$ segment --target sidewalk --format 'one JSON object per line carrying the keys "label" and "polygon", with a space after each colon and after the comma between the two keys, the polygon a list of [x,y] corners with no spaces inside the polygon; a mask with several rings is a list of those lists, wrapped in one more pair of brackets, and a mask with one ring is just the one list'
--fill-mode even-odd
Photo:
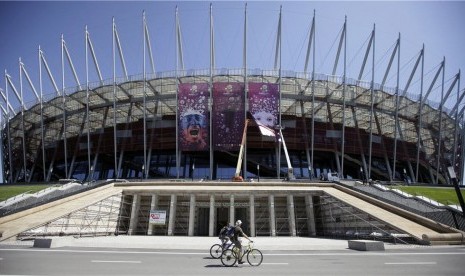
{"label": "sidewalk", "polygon": [[[197,237],[175,236],[122,236],[92,237],[83,237],[77,238],[69,236],[65,237],[53,237],[51,248],[72,247],[101,248],[149,249],[169,249],[208,250],[214,244],[219,242],[218,237]],[[300,237],[252,237],[255,247],[263,251],[272,250],[314,251],[321,250],[348,250],[348,241],[344,240]],[[12,242],[4,242],[0,243],[0,247],[7,245],[12,245],[33,246],[33,241],[24,242],[14,241]],[[418,245],[397,245],[385,243],[385,249],[397,249],[419,247]],[[248,242],[244,238],[243,243]]]}

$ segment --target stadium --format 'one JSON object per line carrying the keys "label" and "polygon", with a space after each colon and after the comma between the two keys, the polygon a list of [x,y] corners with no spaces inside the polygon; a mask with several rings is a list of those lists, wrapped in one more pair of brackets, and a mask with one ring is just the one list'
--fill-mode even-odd
{"label": "stadium", "polygon": [[[441,62],[431,82],[423,84],[423,70],[424,48],[417,56],[402,90],[399,83],[399,68],[400,36],[396,42],[381,81],[360,78],[368,71],[375,71],[375,28],[365,48],[358,79],[345,75],[347,31],[345,22],[340,35],[332,73],[318,74],[313,71],[315,42],[315,16],[309,32],[304,71],[297,72],[281,69],[281,12],[275,42],[274,68],[268,69],[248,68],[246,50],[242,68],[216,68],[212,25],[210,29],[210,69],[184,69],[181,27],[176,17],[176,70],[161,72],[145,70],[145,62],[152,64],[148,26],[144,24],[144,73],[127,76],[123,51],[116,27],[113,22],[113,65],[121,63],[123,75],[102,79],[91,39],[86,29],[86,70],[94,66],[100,78],[96,81],[79,82],[66,44],[62,38],[62,63],[73,71],[77,84],[74,88],[58,88],[43,53],[39,50],[39,66],[44,79],[50,78],[57,93],[43,95],[32,82],[25,67],[20,65],[20,85],[6,73],[2,110],[2,163],[5,183],[27,183],[64,181],[86,183],[112,183],[117,190],[109,204],[109,197],[101,199],[97,216],[107,223],[104,232],[133,234],[214,235],[222,224],[241,216],[247,224],[246,230],[255,235],[347,236],[357,232],[372,237],[375,232],[403,235],[419,242],[425,242],[424,232],[413,233],[379,217],[374,219],[353,202],[348,202],[326,190],[331,182],[384,183],[419,183],[452,185],[453,179],[448,168],[452,167],[459,180],[463,177],[463,109],[460,105],[465,91],[460,91],[460,72],[445,87],[444,82],[445,61]],[[176,216],[168,216],[169,224],[157,228],[148,222],[150,211],[158,209],[172,210]],[[175,188],[188,181],[208,183],[202,188],[179,191]],[[63,233],[63,221],[50,220],[45,228],[54,233]],[[29,86],[35,97],[35,102],[24,104],[22,87]],[[442,81],[440,102],[429,101],[429,96]],[[396,70],[397,87],[386,86],[386,78]],[[413,77],[421,79],[420,91],[410,91]],[[438,233],[449,233],[445,229],[422,222]],[[83,231],[77,224],[66,228],[72,233]],[[446,107],[445,103],[453,95],[457,98],[454,105]],[[12,97],[22,103],[17,107],[10,106]],[[106,206],[121,210],[117,217]],[[313,183],[313,188],[300,187],[301,183]],[[230,183],[234,176],[245,183]],[[74,214],[82,220],[83,213],[73,210]],[[166,189],[157,191],[158,184]],[[460,222],[452,226],[460,229]]]}

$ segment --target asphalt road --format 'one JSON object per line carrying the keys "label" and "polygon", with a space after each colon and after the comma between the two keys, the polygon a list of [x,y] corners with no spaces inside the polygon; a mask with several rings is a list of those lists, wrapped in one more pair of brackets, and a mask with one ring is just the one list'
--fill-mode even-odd
{"label": "asphalt road", "polygon": [[224,267],[219,260],[210,257],[208,251],[190,250],[134,250],[107,248],[70,248],[55,249],[17,248],[0,248],[0,275],[359,275],[464,275],[465,267],[465,247],[429,248],[394,250],[378,252],[336,251],[264,251],[264,261],[259,267],[252,267],[246,263],[233,267]]}

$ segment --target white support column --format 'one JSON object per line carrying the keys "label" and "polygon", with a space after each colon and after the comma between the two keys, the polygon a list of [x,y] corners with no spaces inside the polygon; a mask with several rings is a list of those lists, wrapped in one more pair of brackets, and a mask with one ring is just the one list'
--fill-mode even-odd
{"label": "white support column", "polygon": [[190,200],[189,217],[188,236],[194,236],[194,230],[195,218],[195,214],[196,198],[194,194],[191,194],[190,196]]}
{"label": "white support column", "polygon": [[234,199],[234,195],[232,195],[234,194],[230,195],[230,208],[229,217],[229,221],[231,225],[235,225],[235,210]]}
{"label": "white support column", "polygon": [[[247,117],[247,113],[249,109],[248,102],[248,88],[247,67],[247,3],[245,4],[244,23],[244,32],[243,57],[244,79],[244,121]],[[243,180],[247,179],[247,139],[244,139],[244,147],[243,162],[242,166],[243,170]]]}
{"label": "white support column", "polygon": [[[210,92],[210,97],[209,99],[210,103],[213,103],[212,98],[213,100],[213,78],[215,67],[215,58],[214,41],[213,18],[212,9],[212,5],[210,2],[210,70],[209,68],[210,74],[209,84],[210,88],[209,90]],[[209,157],[209,163],[210,179],[213,179],[214,173],[213,174],[214,166],[214,158],[213,135],[213,128],[212,130],[213,122],[213,108],[211,104],[209,104],[210,119],[209,124],[210,122],[209,131],[210,140]]]}
{"label": "white support column", "polygon": [[216,212],[215,205],[215,195],[211,194],[213,195],[210,195],[210,202],[209,221],[209,236],[212,237],[214,236],[215,230],[215,210]]}
{"label": "white support column", "polygon": [[315,218],[314,215],[313,200],[312,195],[306,195],[305,198],[306,212],[307,218],[307,222],[308,232],[309,236],[316,236]]}
{"label": "white support column", "polygon": [[[150,210],[156,210],[158,205],[158,196],[157,194],[153,194],[151,200]],[[149,223],[147,235],[153,235],[154,233],[154,229],[155,225]]]}
{"label": "white support column", "polygon": [[177,197],[174,193],[173,195],[172,193],[170,203],[169,218],[168,227],[168,231],[167,235],[169,236],[173,236],[174,232],[175,225],[176,207],[177,201]]}
{"label": "white support column", "polygon": [[275,214],[275,210],[274,195],[269,195],[269,203],[270,227],[270,234],[272,237],[276,236],[276,231]]}
{"label": "white support column", "polygon": [[344,170],[345,148],[345,139],[346,117],[346,87],[347,89],[346,81],[347,83],[346,73],[347,53],[346,55],[347,49],[347,15],[345,18],[343,36],[344,34],[344,55],[343,68],[344,66],[343,73],[343,91],[342,124],[342,134],[341,155],[341,167],[339,171],[340,179],[344,179]]}
{"label": "white support column", "polygon": [[399,135],[398,136],[399,126],[399,89],[400,67],[400,49],[401,45],[400,44],[401,40],[400,33],[399,34],[398,40],[397,55],[397,69],[396,88],[395,109],[394,131],[394,142],[393,157],[392,176],[392,180],[396,180],[397,151],[397,147]]}
{"label": "white support column", "polygon": [[287,198],[287,205],[289,221],[289,230],[292,237],[295,237],[296,235],[296,225],[295,216],[294,203],[294,199],[293,195],[288,195]]}
{"label": "white support column", "polygon": [[[5,84],[6,104],[7,106],[6,123],[8,147],[9,164],[9,168],[10,170],[8,174],[8,177],[7,182],[9,183],[13,183],[13,173],[12,152],[10,122],[10,111],[8,107],[10,105],[9,100],[8,91],[7,76],[7,72],[5,69]],[[39,47],[39,51],[40,53],[40,49]],[[40,69],[39,72],[41,72]],[[49,167],[52,168],[52,166]],[[41,76],[40,79],[41,81]]]}
{"label": "white support column", "polygon": [[88,173],[87,178],[86,180],[90,182],[92,179],[91,180],[92,175],[92,171],[90,157],[91,152],[90,149],[90,110],[89,105],[90,107],[89,92],[89,67],[88,55],[89,39],[89,34],[87,29],[87,25],[85,26],[86,42],[85,56],[86,80],[86,120],[87,142],[87,149]]}
{"label": "white support column", "polygon": [[313,46],[314,44],[312,55],[313,55],[312,70],[312,78],[311,76],[312,82],[311,90],[312,96],[312,102],[311,106],[312,112],[311,136],[311,156],[310,160],[311,160],[310,164],[311,172],[310,177],[316,176],[315,172],[314,161],[314,145],[315,117],[315,59],[316,61],[315,54],[316,45],[315,42],[316,38],[315,29],[315,11],[314,9],[314,13],[312,25],[312,31],[315,35],[313,37]]}
{"label": "white support column", "polygon": [[130,223],[129,228],[128,235],[133,235],[136,233],[138,221],[138,217],[140,205],[140,199],[139,195],[135,194],[134,193],[133,199],[131,212]]}
{"label": "white support column", "polygon": [[147,34],[146,29],[145,11],[143,11],[143,67],[143,76],[144,80],[143,91],[143,144],[143,153],[144,155],[142,169],[142,175],[143,179],[147,178],[148,167],[147,162],[147,119],[146,121],[147,115],[147,85],[146,62],[146,39],[147,41],[146,34]]}
{"label": "white support column", "polygon": [[64,58],[64,42],[63,33],[61,36],[61,58],[62,80],[62,102],[63,112],[62,116],[63,120],[63,126],[64,130],[63,135],[64,157],[65,165],[65,175],[67,179],[70,178],[68,163],[67,148],[67,127],[66,123],[67,119],[66,108],[66,102],[65,83],[65,79]]}
{"label": "white support column", "polygon": [[[184,74],[184,65],[183,52],[182,41],[181,26],[179,21],[178,10],[177,5],[175,9],[176,37],[176,65],[175,69],[176,73],[176,102],[178,102],[179,78],[179,70],[182,70],[182,74]],[[179,142],[179,133],[178,124],[176,123],[176,178],[180,178],[180,173],[182,152],[180,151]],[[176,107],[176,122],[180,122],[179,121],[179,112]],[[185,177],[185,172],[184,175]]]}
{"label": "white support column", "polygon": [[250,194],[249,199],[249,203],[250,207],[249,209],[250,215],[250,236],[256,236],[255,221],[255,198],[254,194]]}
{"label": "white support column", "polygon": [[375,25],[373,26],[372,37],[373,41],[372,48],[373,46],[372,57],[372,70],[370,88],[370,120],[369,125],[370,130],[369,135],[370,133],[369,140],[369,152],[368,171],[366,179],[368,180],[371,179],[372,163],[372,158],[373,130],[373,126],[374,104],[374,89],[375,67],[375,51],[376,49],[375,44],[376,40],[375,33]]}

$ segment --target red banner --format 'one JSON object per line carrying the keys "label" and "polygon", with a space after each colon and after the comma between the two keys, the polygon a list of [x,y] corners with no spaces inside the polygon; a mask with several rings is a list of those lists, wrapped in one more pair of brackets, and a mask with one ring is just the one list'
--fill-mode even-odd
{"label": "red banner", "polygon": [[213,127],[213,136],[214,148],[218,150],[239,150],[245,121],[244,100],[244,85],[241,83],[213,83],[213,117],[212,121]]}

